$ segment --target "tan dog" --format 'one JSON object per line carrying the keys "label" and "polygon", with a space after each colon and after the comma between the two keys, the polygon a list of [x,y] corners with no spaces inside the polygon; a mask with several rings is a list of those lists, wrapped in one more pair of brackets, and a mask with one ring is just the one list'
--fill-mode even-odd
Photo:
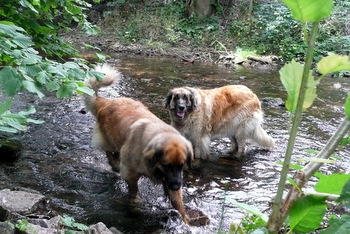
{"label": "tan dog", "polygon": [[183,168],[185,163],[190,164],[193,159],[192,144],[187,140],[175,129],[158,118],[147,109],[142,103],[129,98],[118,98],[110,100],[97,95],[98,90],[104,86],[108,86],[114,83],[119,76],[118,72],[114,69],[107,65],[96,67],[96,70],[107,75],[102,81],[98,82],[93,78],[86,81],[86,85],[95,91],[95,96],[84,95],[86,106],[97,119],[93,135],[93,145],[105,151],[113,170],[120,172],[122,178],[126,180],[128,186],[130,199],[135,200],[138,190],[137,182],[142,175],[148,177],[154,182],[158,182],[162,183],[165,195],[170,197],[171,204],[182,214],[184,222],[188,223],[183,205],[182,192],[182,184]]}
{"label": "tan dog", "polygon": [[170,90],[165,101],[165,107],[169,109],[171,121],[171,125],[177,129],[188,139],[193,143],[195,158],[208,159],[209,155],[210,139],[217,137],[228,137],[232,143],[233,152],[239,157],[245,153],[246,140],[251,139],[261,146],[271,149],[274,148],[274,140],[265,132],[261,126],[263,119],[263,114],[258,97],[248,88],[242,85],[231,85],[208,90],[185,87],[175,88]]}

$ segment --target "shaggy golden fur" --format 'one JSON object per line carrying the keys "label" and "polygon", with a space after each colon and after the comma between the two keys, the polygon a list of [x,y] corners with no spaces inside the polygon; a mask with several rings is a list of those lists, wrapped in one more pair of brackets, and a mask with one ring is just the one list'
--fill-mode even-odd
{"label": "shaggy golden fur", "polygon": [[127,182],[128,186],[130,199],[134,201],[137,195],[138,190],[137,183],[141,176],[145,176],[149,178],[154,182],[162,183],[165,195],[169,197],[172,204],[182,215],[184,222],[188,223],[183,205],[182,190],[182,184],[183,168],[185,163],[190,164],[193,159],[193,152],[191,143],[186,139],[174,128],[161,120],[148,110],[141,102],[128,98],[122,97],[110,100],[97,95],[98,90],[102,87],[112,85],[119,77],[118,71],[106,65],[96,67],[96,70],[107,75],[102,81],[98,82],[93,78],[86,81],[87,86],[95,91],[95,96],[84,95],[86,106],[97,119],[93,135],[93,145],[101,150],[105,151],[112,169],[120,173],[122,178]]}
{"label": "shaggy golden fur", "polygon": [[231,140],[233,152],[239,157],[245,153],[246,140],[250,139],[259,145],[270,149],[274,148],[274,140],[265,132],[261,126],[263,119],[263,114],[258,97],[248,88],[242,85],[229,85],[219,88],[211,89],[207,90],[188,87],[175,88],[170,90],[165,101],[165,107],[169,110],[171,121],[171,125],[177,129],[188,139],[192,142],[194,149],[194,154],[195,158],[208,159],[209,153],[210,139],[218,137],[227,137]]}

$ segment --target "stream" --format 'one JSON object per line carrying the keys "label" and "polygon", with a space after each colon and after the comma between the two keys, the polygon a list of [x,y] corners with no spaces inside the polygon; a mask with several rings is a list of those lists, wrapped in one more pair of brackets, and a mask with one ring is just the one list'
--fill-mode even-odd
{"label": "stream", "polygon": [[[102,89],[99,95],[112,98],[121,96],[130,97],[141,101],[160,118],[169,123],[168,113],[162,104],[170,88],[187,85],[202,88],[212,88],[230,84],[239,84],[246,85],[255,92],[262,102],[265,115],[264,129],[275,139],[276,147],[273,151],[263,150],[253,145],[248,144],[245,157],[241,160],[234,159],[230,154],[230,141],[225,138],[211,142],[211,153],[216,160],[206,162],[202,161],[199,168],[184,172],[184,202],[187,207],[202,211],[210,220],[209,225],[198,227],[185,225],[179,214],[164,197],[161,186],[152,184],[146,177],[139,180],[140,204],[136,207],[131,207],[127,200],[127,185],[118,175],[111,170],[104,153],[91,146],[92,131],[95,121],[93,116],[86,112],[81,96],[76,95],[69,99],[56,99],[53,94],[40,99],[31,94],[25,93],[15,96],[13,111],[24,109],[28,104],[33,105],[37,111],[31,118],[43,119],[46,123],[39,125],[30,125],[28,131],[15,135],[23,144],[23,153],[19,160],[12,165],[0,165],[0,189],[22,187],[37,190],[49,198],[52,208],[62,215],[66,214],[85,224],[104,222],[108,228],[112,226],[125,233],[215,233],[221,230],[228,232],[231,223],[238,224],[247,213],[239,207],[230,203],[228,198],[253,206],[268,215],[271,211],[271,202],[276,193],[281,167],[277,162],[283,161],[288,141],[288,126],[289,114],[278,99],[286,100],[286,93],[279,79],[278,71],[248,69],[241,67],[226,67],[197,63],[184,63],[178,59],[125,56],[119,57],[115,55],[109,63],[119,69],[123,76],[118,85]],[[343,105],[350,90],[348,78],[325,78],[318,88],[318,95],[313,105],[303,115],[294,150],[292,163],[306,164],[305,159],[315,155],[305,152],[309,149],[319,151],[336,130],[344,117]],[[350,147],[346,147],[334,153],[341,158],[333,164],[323,165],[321,172],[327,174],[340,171],[350,174]],[[317,180],[312,179],[305,187],[311,189]],[[290,177],[295,173],[291,170]]]}

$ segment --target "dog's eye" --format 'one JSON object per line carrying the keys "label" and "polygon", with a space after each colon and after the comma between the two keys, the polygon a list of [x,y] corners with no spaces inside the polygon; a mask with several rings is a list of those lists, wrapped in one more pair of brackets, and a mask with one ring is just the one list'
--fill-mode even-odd
{"label": "dog's eye", "polygon": [[179,97],[180,99],[179,94],[176,94],[174,98],[177,99],[179,99]]}

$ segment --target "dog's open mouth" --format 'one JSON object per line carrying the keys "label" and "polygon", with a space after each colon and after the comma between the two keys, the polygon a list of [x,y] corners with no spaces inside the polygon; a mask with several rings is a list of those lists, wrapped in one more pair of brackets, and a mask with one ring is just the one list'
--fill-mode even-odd
{"label": "dog's open mouth", "polygon": [[183,111],[177,111],[176,113],[177,117],[182,118],[186,117],[185,116],[185,112]]}

